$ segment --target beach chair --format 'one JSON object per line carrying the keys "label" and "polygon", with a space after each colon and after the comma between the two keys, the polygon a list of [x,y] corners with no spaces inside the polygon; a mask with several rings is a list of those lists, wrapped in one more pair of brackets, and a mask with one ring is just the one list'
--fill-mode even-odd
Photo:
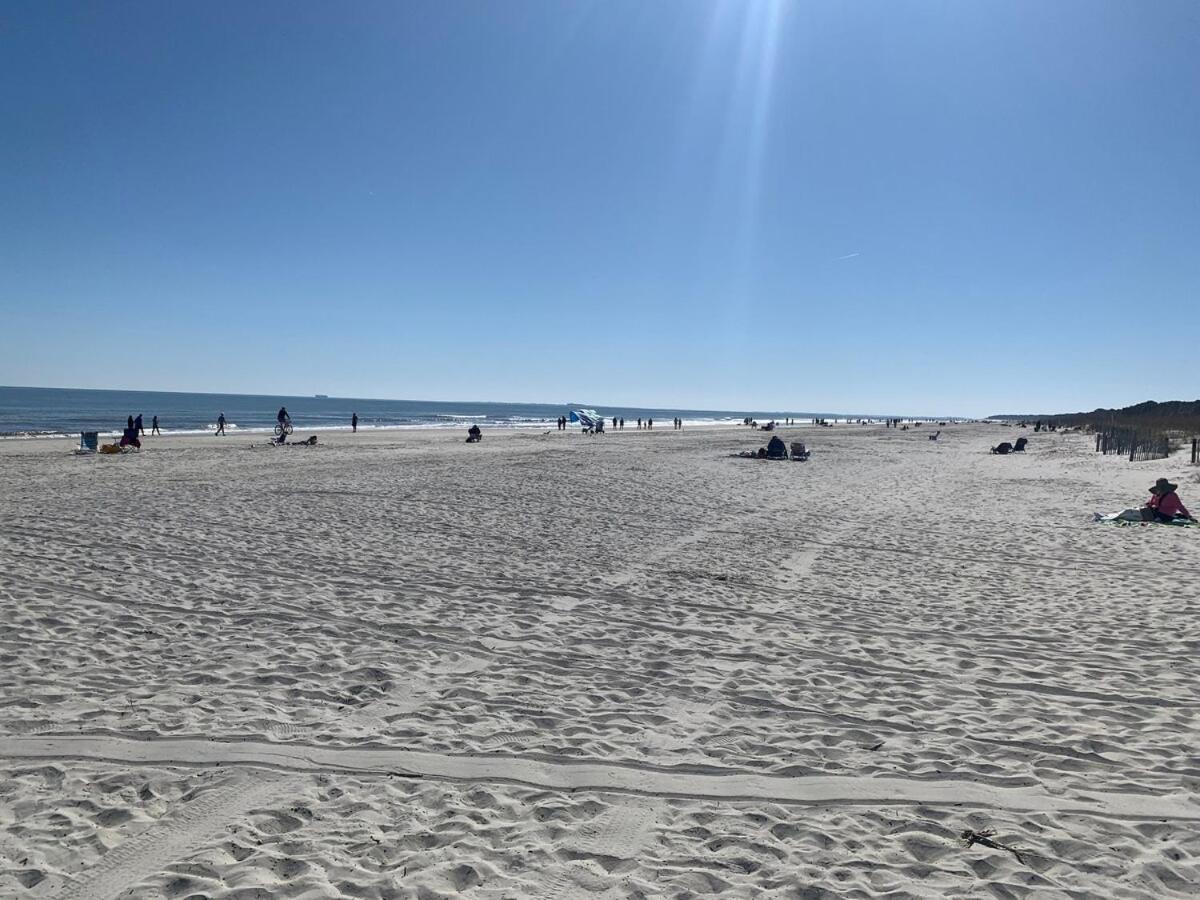
{"label": "beach chair", "polygon": [[93,453],[98,451],[98,432],[94,431],[81,432],[80,443],[78,452],[83,453]]}
{"label": "beach chair", "polygon": [[792,442],[790,446],[791,457],[793,461],[808,461],[810,453],[803,442]]}

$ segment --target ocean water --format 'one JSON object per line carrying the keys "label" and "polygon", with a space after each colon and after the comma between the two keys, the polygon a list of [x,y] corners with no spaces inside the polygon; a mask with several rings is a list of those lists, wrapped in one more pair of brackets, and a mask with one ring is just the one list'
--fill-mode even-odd
{"label": "ocean water", "polygon": [[227,432],[272,432],[280,405],[287,407],[297,432],[350,429],[351,414],[358,412],[360,429],[405,427],[418,428],[467,428],[473,421],[482,427],[551,428],[558,417],[580,407],[595,409],[607,418],[625,417],[627,429],[640,417],[667,426],[674,417],[682,418],[687,425],[741,422],[746,415],[762,421],[787,418],[808,421],[815,416],[834,419],[834,414],[760,410],[737,411],[630,408],[591,403],[551,404],[428,401],[120,391],[0,386],[0,437],[77,436],[83,430],[119,435],[129,415],[143,414],[145,429],[149,432],[154,414],[163,433],[202,433],[215,431],[218,414],[225,413]]}

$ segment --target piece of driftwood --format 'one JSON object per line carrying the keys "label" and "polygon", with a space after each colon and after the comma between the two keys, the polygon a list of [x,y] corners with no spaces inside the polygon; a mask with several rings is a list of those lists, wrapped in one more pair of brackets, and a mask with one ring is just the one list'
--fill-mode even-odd
{"label": "piece of driftwood", "polygon": [[968,849],[976,844],[994,849],[1011,852],[1019,863],[1025,864],[1020,852],[1015,848],[992,839],[995,834],[993,830],[978,831],[967,829],[960,834]]}

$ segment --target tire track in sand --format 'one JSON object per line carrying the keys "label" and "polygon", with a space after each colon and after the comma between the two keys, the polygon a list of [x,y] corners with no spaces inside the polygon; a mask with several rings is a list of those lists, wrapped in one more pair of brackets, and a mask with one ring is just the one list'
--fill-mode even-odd
{"label": "tire track in sand", "polygon": [[661,803],[635,805],[623,803],[604,811],[567,840],[565,849],[568,854],[581,856],[557,868],[533,897],[537,900],[574,900],[578,898],[613,897],[626,896],[613,879],[596,871],[589,863],[591,857],[603,857],[621,860],[635,859],[653,831]]}
{"label": "tire track in sand", "polygon": [[167,865],[183,856],[205,839],[216,835],[227,822],[271,801],[280,793],[293,788],[300,782],[299,778],[258,769],[235,773],[221,784],[188,803],[169,812],[144,831],[129,838],[107,852],[54,896],[55,900],[114,900],[131,886],[162,871]]}
{"label": "tire track in sand", "polygon": [[[160,872],[172,862],[185,857],[207,838],[217,833],[223,825],[260,806],[265,806],[301,788],[304,779],[297,773],[286,774],[260,769],[249,769],[235,773],[218,787],[189,803],[172,809],[147,829],[115,846],[77,876],[54,896],[55,900],[114,900],[131,886]],[[413,676],[400,682],[387,694],[355,710],[341,720],[343,726],[358,727],[384,723],[383,715],[412,713],[434,695],[441,683],[440,676],[478,671],[482,664],[469,661],[465,664],[444,664],[421,676]],[[298,724],[276,729],[277,733],[302,733],[313,726]]]}
{"label": "tire track in sand", "polygon": [[0,759],[87,759],[127,765],[237,766],[300,773],[352,773],[383,776],[394,775],[455,782],[512,784],[569,792],[584,790],[648,797],[657,802],[673,797],[721,801],[767,801],[786,804],[840,803],[851,804],[918,804],[1163,819],[1200,822],[1200,802],[1183,793],[1161,794],[1132,793],[1098,784],[1095,788],[1051,795],[1041,784],[1020,777],[985,781],[980,778],[817,775],[805,776],[770,775],[734,768],[662,767],[628,762],[610,763],[549,756],[461,755],[394,749],[366,749],[240,741],[223,742],[200,739],[131,740],[104,735],[48,737],[0,737]]}

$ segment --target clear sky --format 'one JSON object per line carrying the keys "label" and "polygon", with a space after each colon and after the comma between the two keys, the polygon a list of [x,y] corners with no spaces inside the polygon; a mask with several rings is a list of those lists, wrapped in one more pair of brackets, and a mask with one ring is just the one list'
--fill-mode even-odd
{"label": "clear sky", "polygon": [[1200,6],[1191,1],[704,2],[700,0],[74,3],[8,0],[0,8],[0,384],[390,397],[962,414],[1070,410],[1197,395],[1200,262]]}

